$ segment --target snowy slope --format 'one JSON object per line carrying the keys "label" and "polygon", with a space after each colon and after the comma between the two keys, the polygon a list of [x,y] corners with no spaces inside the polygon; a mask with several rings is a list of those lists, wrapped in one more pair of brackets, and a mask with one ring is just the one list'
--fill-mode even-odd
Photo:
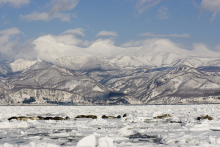
{"label": "snowy slope", "polygon": [[25,70],[26,69],[27,69],[39,61],[35,60],[35,61],[20,59],[16,59],[18,60],[15,60],[9,63],[5,62],[7,63],[0,63],[0,75],[6,75],[12,73],[20,72]]}
{"label": "snowy slope", "polygon": [[[137,93],[138,97],[143,101],[141,102],[150,103],[161,103],[159,102],[166,103],[183,103],[196,102],[200,103],[201,102],[209,102],[205,100],[211,97],[216,100],[217,103],[219,101],[220,93],[220,77],[218,76],[209,76],[203,73],[202,73],[194,68],[187,66],[183,65],[185,66],[180,66],[171,71],[170,72],[159,77],[153,78],[148,84],[146,89],[140,92],[140,94]],[[197,100],[193,99],[195,98],[199,98]]]}
{"label": "snowy slope", "polygon": [[205,57],[207,58],[203,57],[188,57],[183,59],[177,60],[178,61],[172,63],[171,66],[172,66],[176,67],[174,66],[185,65],[190,66],[195,68],[199,67],[212,66],[220,66],[220,59],[218,58],[209,58]]}
{"label": "snowy slope", "polygon": [[[218,74],[212,75],[214,74],[207,74],[206,72],[202,72],[194,68],[185,65],[181,65],[173,69],[171,68],[165,68],[149,70],[144,69],[134,70],[128,70],[123,72],[125,73],[121,75],[113,75],[106,80],[100,80],[105,86],[110,87],[115,90],[121,92],[125,93],[140,100],[144,103],[160,104],[167,103],[207,103],[209,102],[208,98],[213,98],[214,102],[220,102],[218,98],[220,97],[220,77]],[[95,76],[99,74],[90,75]]]}
{"label": "snowy slope", "polygon": [[12,70],[9,69],[11,68],[6,65],[8,64],[0,64],[0,75],[5,76],[3,75],[7,75],[8,72]]}
{"label": "snowy slope", "polygon": [[74,73],[67,69],[59,67],[50,63],[44,62],[43,61],[37,63],[21,73],[11,77],[9,79],[5,79],[7,84],[2,83],[0,89],[1,95],[5,99],[1,99],[1,104],[8,103],[16,104],[17,103],[23,103],[28,100],[34,99],[34,103],[40,104],[51,103],[64,103],[87,104],[93,104],[97,103],[101,104],[112,103],[119,103],[122,101],[126,103],[131,103],[135,102],[132,98],[126,97],[117,98],[117,93],[115,94],[103,85],[86,75]]}
{"label": "snowy slope", "polygon": [[[206,58],[187,58],[173,64],[173,67],[163,67],[159,68],[151,63],[154,61],[148,58],[149,64],[148,66],[144,65],[142,61],[136,61],[134,57],[124,56],[115,60],[111,59],[111,63],[106,63],[106,59],[101,60],[93,56],[76,56],[72,57],[64,57],[58,59],[53,63],[40,60],[36,63],[23,71],[22,73],[13,75],[8,78],[2,78],[1,89],[1,96],[5,98],[1,103],[16,103],[21,102],[32,97],[37,98],[35,103],[60,102],[69,102],[78,104],[83,103],[105,103],[108,101],[116,104],[123,103],[191,103],[190,98],[199,98],[193,102],[209,102],[204,99],[209,97],[218,98],[220,86],[220,77],[217,70],[216,72],[200,71],[193,66],[200,67],[205,70],[205,65],[209,65],[214,61],[218,62],[218,58],[214,58],[210,59]],[[70,71],[69,69],[76,71],[77,73]],[[117,91],[117,93],[112,92],[110,91]],[[187,62],[190,66],[186,65]],[[142,57],[146,57],[144,54]]]}
{"label": "snowy slope", "polygon": [[15,72],[22,71],[28,68],[34,64],[38,62],[36,61],[32,61],[21,59],[17,59],[19,60],[16,60],[10,63],[9,65],[11,69],[12,72]]}
{"label": "snowy slope", "polygon": [[182,65],[187,65],[196,68],[200,66],[220,66],[220,54],[217,52],[211,51],[207,49],[203,48],[195,49],[191,51],[183,49],[180,48],[170,42],[166,40],[158,40],[146,45],[142,47],[125,50],[124,53],[118,52],[120,53],[116,56],[112,56],[110,62],[120,67],[142,67],[146,66],[151,67],[168,67]]}
{"label": "snowy slope", "polygon": [[61,67],[73,70],[85,70],[98,69],[109,70],[117,68],[111,64],[106,62],[101,59],[94,56],[88,55],[77,55],[79,56],[63,57],[58,59],[53,62],[56,65],[60,67]]}

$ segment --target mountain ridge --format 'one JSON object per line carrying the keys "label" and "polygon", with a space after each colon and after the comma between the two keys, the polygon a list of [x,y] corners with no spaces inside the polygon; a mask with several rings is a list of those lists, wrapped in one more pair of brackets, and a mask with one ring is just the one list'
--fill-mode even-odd
{"label": "mountain ridge", "polygon": [[[36,104],[120,104],[162,104],[206,103],[210,102],[215,103],[219,103],[220,97],[220,67],[220,58],[195,56],[179,56],[175,53],[157,53],[163,49],[157,49],[152,55],[148,54],[134,55],[119,55],[115,57],[97,57],[93,55],[85,55],[65,56],[52,61],[46,61],[42,59],[30,60],[21,59],[11,62],[0,63],[0,104],[21,104],[25,103]],[[208,71],[211,67],[216,67],[215,70]]]}

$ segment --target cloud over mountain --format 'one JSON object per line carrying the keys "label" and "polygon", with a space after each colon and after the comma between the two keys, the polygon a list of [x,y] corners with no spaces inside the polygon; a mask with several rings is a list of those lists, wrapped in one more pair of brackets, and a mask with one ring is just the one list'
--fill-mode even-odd
{"label": "cloud over mountain", "polygon": [[191,36],[187,33],[181,34],[172,34],[166,35],[160,34],[156,34],[148,32],[147,33],[139,34],[138,36],[152,37],[183,37],[184,38],[189,37]]}
{"label": "cloud over mountain", "polygon": [[6,55],[7,56],[13,54],[13,49],[15,46],[16,44],[17,46],[17,41],[15,37],[20,34],[22,33],[19,29],[15,28],[11,28],[9,29],[0,31],[0,57],[4,59]]}
{"label": "cloud over mountain", "polygon": [[76,28],[78,29],[73,29],[67,30],[61,34],[68,35],[80,36],[84,37],[86,35],[82,32],[86,31],[82,28]]}
{"label": "cloud over mountain", "polygon": [[115,32],[111,31],[101,31],[95,36],[98,37],[102,37],[106,36],[111,37],[116,37],[119,35]]}
{"label": "cloud over mountain", "polygon": [[[60,34],[56,35],[49,34],[45,35],[39,37],[33,41],[30,40],[26,42],[22,43],[18,43],[19,35],[23,33],[17,28],[13,28],[9,29],[0,31],[0,55],[2,60],[6,59],[11,60],[20,58],[29,59],[34,59],[38,58],[50,61],[54,61],[58,58],[65,56],[90,55],[101,57],[115,57],[121,55],[137,55],[145,54],[151,52],[169,52],[178,53],[180,49],[184,51],[188,50],[183,49],[177,44],[168,39],[164,38],[171,37],[188,37],[188,34],[176,35],[178,34],[164,35],[156,35],[151,33],[147,33],[141,34],[141,36],[154,37],[156,38],[152,39],[147,39],[143,40],[131,41],[125,43],[120,46],[116,46],[113,38],[109,39],[98,39],[93,41],[89,41],[82,38],[85,37],[84,31],[86,30],[79,28],[67,30]],[[196,49],[191,53],[203,56],[211,55],[209,56],[216,56],[217,54],[210,51],[206,45],[202,44],[198,44],[194,43],[192,48]]]}

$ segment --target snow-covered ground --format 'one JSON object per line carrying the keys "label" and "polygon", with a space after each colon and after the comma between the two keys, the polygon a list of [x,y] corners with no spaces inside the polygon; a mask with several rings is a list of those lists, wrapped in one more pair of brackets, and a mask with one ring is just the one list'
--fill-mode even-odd
{"label": "snow-covered ground", "polygon": [[[220,146],[220,105],[218,104],[208,105],[155,105],[133,106],[0,106],[0,146],[7,147],[19,146],[32,147],[67,146],[75,146],[79,147],[83,146],[116,147],[161,146],[202,146],[206,147],[211,146]],[[69,116],[71,120],[34,120],[22,121],[12,120],[8,121],[8,118],[13,116],[51,116],[49,117],[57,116],[64,117]],[[102,115],[113,116],[124,115],[126,112],[127,116],[119,119],[101,119]],[[82,118],[73,119],[78,115],[96,115],[98,119]],[[213,118],[213,120],[203,119],[205,120],[196,120],[201,115],[207,115],[207,114]],[[159,116],[164,114],[168,114],[172,117],[161,119],[154,119],[153,117]]]}

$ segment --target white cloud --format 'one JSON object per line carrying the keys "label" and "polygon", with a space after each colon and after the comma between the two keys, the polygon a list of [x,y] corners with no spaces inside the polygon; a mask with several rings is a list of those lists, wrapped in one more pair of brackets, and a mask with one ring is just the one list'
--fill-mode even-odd
{"label": "white cloud", "polygon": [[86,49],[90,44],[88,41],[79,39],[73,35],[64,35],[62,34],[57,36],[53,35],[50,35],[42,36],[36,39],[33,43],[35,52],[36,52],[35,58],[39,58],[50,61],[53,61],[58,58],[65,56],[72,56],[80,54],[81,55],[85,55],[87,54]]}
{"label": "white cloud", "polygon": [[16,28],[11,28],[9,29],[0,31],[0,60],[14,60],[20,58],[29,59],[33,59],[36,57],[36,53],[34,49],[33,48],[32,44],[32,40],[29,40],[22,43],[19,43],[18,41],[23,33],[18,29]]}
{"label": "white cloud", "polygon": [[[46,60],[52,61],[60,57],[68,55],[69,56],[74,55],[71,53],[76,52],[74,53],[79,53],[79,47],[72,45],[69,44],[69,41],[74,41],[74,43],[78,42],[73,40],[74,38],[71,39],[71,38],[68,39],[68,36],[61,36],[45,35],[47,36],[42,36],[38,38],[33,42],[34,48],[37,54],[36,55],[37,58],[40,58]],[[67,38],[68,40],[66,41],[63,40]]]}
{"label": "white cloud", "polygon": [[140,14],[152,7],[157,5],[158,4],[162,2],[162,0],[138,0],[135,6],[136,11],[137,9],[138,14]]}
{"label": "white cloud", "polygon": [[56,36],[54,35],[48,35],[51,37],[57,41],[55,42],[61,43],[67,45],[72,45],[76,46],[85,47],[89,46],[90,44],[89,42],[85,40],[85,41],[81,39],[79,39],[79,37],[83,37],[86,35],[82,32],[86,31],[82,28],[76,28],[78,29],[73,29],[67,30],[62,33],[61,34]]}
{"label": "white cloud", "polygon": [[155,34],[147,32],[147,33],[137,35],[139,36],[152,37],[181,37],[185,38],[190,37],[190,35],[186,33],[178,35],[179,34],[173,34],[165,35],[159,34]]}
{"label": "white cloud", "polygon": [[80,36],[84,37],[86,35],[83,33],[85,30],[81,28],[76,28],[78,29],[71,29],[64,32],[61,34],[70,35]]}
{"label": "white cloud", "polygon": [[12,54],[13,53],[13,49],[12,51],[13,47],[17,44],[17,41],[15,37],[19,34],[22,33],[19,29],[15,28],[10,28],[12,29],[2,30],[0,32],[0,54],[4,56],[8,56]]}
{"label": "white cloud", "polygon": [[80,0],[52,0],[51,8],[49,12],[39,12],[35,11],[29,14],[25,15],[20,15],[20,19],[22,19],[30,21],[36,21],[40,20],[49,21],[55,18],[57,18],[61,20],[62,21],[70,21],[72,15],[73,17],[76,15],[69,13],[62,13],[60,12],[72,10],[74,8],[75,8],[79,1]]}
{"label": "white cloud", "polygon": [[68,56],[80,53],[84,51],[86,47],[90,46],[91,44],[92,43],[86,40],[79,39],[79,37],[83,37],[86,35],[83,33],[84,29],[80,28],[68,30],[65,31],[59,35],[48,35],[42,36],[35,40],[36,41],[29,40],[23,43],[19,43],[18,41],[20,38],[20,34],[23,34],[19,29],[15,28],[10,28],[12,29],[2,30],[0,32],[0,60],[12,60],[20,58],[29,59],[43,58],[44,59],[52,60],[62,56]]}
{"label": "white cloud", "polygon": [[[176,54],[187,56],[192,54],[197,55],[208,56],[201,53],[199,53],[205,51],[205,53],[211,56],[216,56],[216,53],[215,55],[210,51],[208,51],[203,48],[201,50],[197,50],[189,51],[182,48],[177,44],[176,44],[168,39],[160,39],[156,38],[152,39],[148,39],[139,41],[133,41],[129,42],[125,45],[120,46],[122,47],[116,46],[114,45],[114,41],[110,39],[99,39],[92,43],[90,46],[83,48],[76,45],[69,45],[64,42],[65,43],[61,43],[57,39],[50,35],[46,36],[43,36],[34,41],[35,49],[37,57],[46,60],[53,61],[63,56],[67,56],[88,55],[93,55],[97,57],[100,57],[115,58],[110,61],[112,61],[123,56],[131,55],[135,55],[139,56],[139,55],[160,54],[168,54],[166,53]],[[196,46],[193,48],[200,48],[204,46],[202,46]],[[147,56],[143,56],[144,58]]]}
{"label": "white cloud", "polygon": [[19,34],[22,33],[19,29],[15,28],[13,28],[9,29],[0,31],[0,51],[1,53],[5,53],[9,50],[12,45],[13,47],[13,44],[17,41],[13,41],[14,37]]}
{"label": "white cloud", "polygon": [[16,28],[10,28],[12,29],[2,30],[0,32],[1,37],[2,36],[6,35],[4,36],[16,35],[22,32],[18,29]]}
{"label": "white cloud", "polygon": [[39,13],[41,12],[35,12],[37,11],[30,13],[32,14],[24,15],[20,15],[20,19],[24,19],[30,21],[36,21],[40,20],[49,21],[55,18],[58,18],[62,21],[70,21],[71,15],[73,14],[65,13],[59,13],[53,16],[50,16],[49,13],[45,12]]}
{"label": "white cloud", "polygon": [[166,42],[166,44],[173,45],[173,46],[177,46],[178,45],[174,43],[168,39],[154,38],[150,39],[149,39],[134,41],[132,40],[121,45],[123,47],[139,47],[148,46],[152,44],[153,42],[153,44],[157,43],[155,44],[160,44]]}
{"label": "white cloud", "polygon": [[77,46],[82,47],[86,47],[90,45],[89,41],[80,39],[78,38],[83,37],[86,35],[82,32],[86,31],[82,28],[76,28],[78,29],[73,29],[67,30],[62,33],[59,35],[46,35],[47,37],[45,38],[51,38],[56,41],[55,42],[66,45]]}
{"label": "white cloud", "polygon": [[35,50],[37,53],[37,57],[46,60],[53,61],[63,56],[89,55],[93,55],[97,57],[114,57],[124,55],[133,55],[137,53],[141,54],[144,53],[146,54],[150,51],[155,51],[155,48],[158,52],[163,51],[178,52],[179,47],[168,39],[150,39],[139,41],[134,41],[130,42],[130,45],[125,45],[120,47],[114,45],[114,41],[111,39],[99,39],[90,44],[89,46],[85,47],[79,47],[77,44],[81,41],[73,40],[77,38],[72,38],[71,41],[75,41],[76,43],[71,45],[71,44],[63,40],[67,40],[66,36],[58,36],[46,35],[48,36],[43,36],[36,39],[33,43],[35,46]]}
{"label": "white cloud", "polygon": [[0,0],[0,6],[1,4],[5,5],[3,4],[8,4],[13,7],[17,8],[22,6],[25,5],[26,5],[30,3],[30,0]]}
{"label": "white cloud", "polygon": [[98,37],[103,37],[107,36],[112,37],[117,37],[118,36],[116,32],[110,31],[101,31],[95,36]]}
{"label": "white cloud", "polygon": [[136,47],[144,45],[145,40],[141,40],[137,41],[131,40],[131,41],[124,43],[120,46],[125,47]]}
{"label": "white cloud", "polygon": [[[83,35],[84,29],[80,28],[68,30],[64,32],[59,35],[48,35],[42,36],[38,38],[32,42],[30,41],[20,44],[16,41],[19,39],[19,34],[23,34],[20,30],[16,28],[9,29],[0,31],[0,60],[9,59],[16,59],[20,58],[29,59],[33,59],[40,58],[46,60],[53,61],[61,57],[65,56],[88,55],[93,55],[99,57],[117,57],[127,55],[139,55],[158,52],[159,53],[169,52],[174,53],[180,54],[188,51],[183,49],[173,42],[168,39],[157,38],[135,41],[127,42],[119,47],[114,45],[114,41],[111,39],[98,39],[93,42],[89,42],[85,40],[80,39]],[[210,52],[204,44],[194,44],[194,50],[189,52],[196,55],[209,56],[217,56],[218,54]]]}
{"label": "white cloud", "polygon": [[49,13],[51,16],[55,15],[60,12],[73,9],[74,8],[75,8],[79,1],[80,0],[53,0],[54,5],[52,7]]}
{"label": "white cloud", "polygon": [[84,41],[78,38],[73,35],[61,35],[57,36],[51,35],[51,37],[55,39],[57,42],[62,43],[66,45],[70,45],[81,46],[88,46],[88,41]]}
{"label": "white cloud", "polygon": [[201,43],[194,43],[193,45],[193,49],[191,53],[198,54],[199,54],[205,57],[219,57],[219,54],[215,54],[217,53],[210,50],[209,49],[205,44]]}
{"label": "white cloud", "polygon": [[31,14],[25,15],[20,15],[21,20],[22,19],[25,19],[30,21],[43,20],[50,20],[49,16],[47,12],[41,12],[43,13],[38,12],[34,11],[36,12],[32,12]]}
{"label": "white cloud", "polygon": [[201,4],[201,8],[211,11],[220,11],[220,1],[218,0],[202,0]]}
{"label": "white cloud", "polygon": [[218,13],[220,12],[220,0],[202,0],[201,5],[200,4],[201,9],[202,9],[213,12],[212,16],[211,21],[213,21],[217,14]]}
{"label": "white cloud", "polygon": [[2,22],[3,25],[7,25],[9,22],[8,18],[7,20],[7,15],[5,13],[2,18],[3,21]]}
{"label": "white cloud", "polygon": [[158,11],[158,13],[157,11],[158,15],[157,18],[160,19],[169,19],[169,14],[168,16],[169,11],[167,7],[162,6]]}
{"label": "white cloud", "polygon": [[[185,56],[185,57],[190,56],[210,57],[215,57],[219,58],[220,56],[220,54],[217,53],[210,50],[205,44],[199,43],[195,43],[191,45],[192,50],[187,50],[183,47],[180,45],[173,42],[168,39],[156,38],[152,38],[154,39],[150,39],[135,41],[130,41],[123,44],[121,46],[128,49],[131,47],[135,47],[139,50],[135,53],[138,54],[138,52],[145,54],[145,53],[148,54],[155,53],[162,54],[166,53],[177,54]],[[180,56],[176,56],[179,57],[176,59],[179,59]],[[172,59],[172,56],[171,57]]]}
{"label": "white cloud", "polygon": [[114,46],[114,42],[110,39],[99,39],[90,44],[90,42],[88,47],[80,47],[76,44],[81,43],[81,41],[73,40],[77,38],[72,38],[71,41],[75,41],[76,43],[71,45],[67,42],[63,41],[66,36],[58,36],[46,35],[48,36],[43,36],[36,39],[33,43],[35,46],[35,51],[37,52],[36,56],[39,58],[46,60],[53,61],[63,56],[67,56],[86,55],[94,55],[98,57],[100,56],[102,57],[106,56],[117,55],[118,53],[125,52],[124,48]]}

